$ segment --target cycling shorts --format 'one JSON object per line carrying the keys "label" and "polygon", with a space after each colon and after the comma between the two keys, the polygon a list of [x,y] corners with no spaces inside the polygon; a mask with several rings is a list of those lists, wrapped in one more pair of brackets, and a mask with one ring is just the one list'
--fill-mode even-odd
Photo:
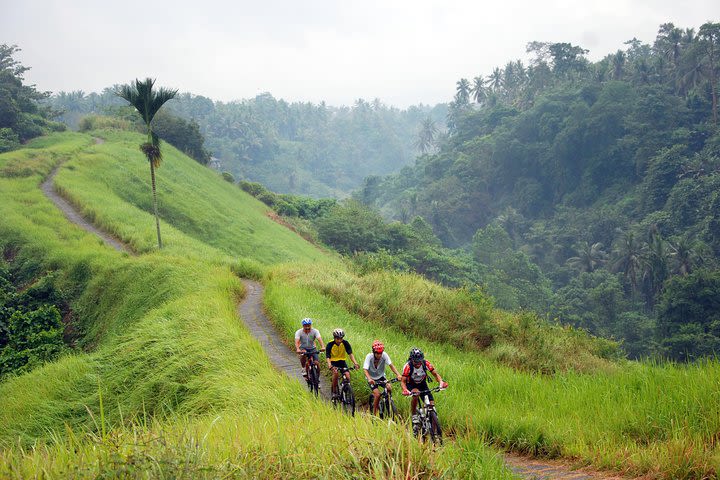
{"label": "cycling shorts", "polygon": [[348,368],[347,362],[344,360],[339,360],[337,361],[331,361],[331,365],[337,368]]}

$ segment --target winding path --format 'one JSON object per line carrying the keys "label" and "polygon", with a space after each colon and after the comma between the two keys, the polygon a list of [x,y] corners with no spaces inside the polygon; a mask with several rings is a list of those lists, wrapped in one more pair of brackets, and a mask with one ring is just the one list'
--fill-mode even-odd
{"label": "winding path", "polygon": [[[246,290],[246,296],[237,308],[237,312],[253,336],[257,338],[272,363],[278,370],[303,383],[299,360],[296,354],[281,340],[284,336],[272,323],[263,312],[262,305],[263,287],[259,282],[243,279]],[[563,463],[531,459],[513,454],[504,454],[505,462],[514,473],[525,479],[532,480],[621,480],[623,477],[613,477],[594,472],[573,471]],[[97,228],[81,216],[73,206],[56,192],[53,186],[53,180],[60,166],[57,166],[41,185],[42,192],[64,213],[68,220],[100,238],[111,247],[121,252],[133,253],[128,246]],[[323,376],[320,387],[321,395],[326,399],[330,398],[330,382]],[[101,139],[95,138],[96,143],[102,143]]]}

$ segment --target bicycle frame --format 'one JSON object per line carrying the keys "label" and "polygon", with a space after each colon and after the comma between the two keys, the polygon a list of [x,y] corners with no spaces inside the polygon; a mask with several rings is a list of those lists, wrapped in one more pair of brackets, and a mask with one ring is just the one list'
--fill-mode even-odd
{"label": "bicycle frame", "polygon": [[[325,353],[314,349],[300,352],[299,355],[307,357],[305,362],[306,380],[309,389],[317,396],[319,393],[319,384],[320,374],[319,365],[315,365],[313,357],[315,353],[320,355]],[[317,367],[313,373],[313,366]]]}
{"label": "bicycle frame", "polygon": [[442,442],[442,432],[434,405],[430,401],[428,393],[441,391],[445,389],[438,386],[431,389],[415,392],[411,392],[411,396],[419,397],[419,401],[416,410],[416,414],[420,417],[419,430],[416,431],[414,426],[414,433],[422,438],[430,435],[433,441],[437,441]]}
{"label": "bicycle frame", "polygon": [[340,402],[344,410],[354,416],[355,410],[355,400],[354,395],[350,381],[345,375],[346,372],[350,372],[352,369],[341,367],[340,368],[336,367],[339,375],[343,378],[337,380],[339,380],[337,391],[333,392],[333,396],[332,400],[335,407]]}
{"label": "bicycle frame", "polygon": [[[391,378],[393,379],[382,381],[375,381],[375,385],[381,388],[379,404],[379,412],[381,417],[385,416],[392,418],[396,412],[394,404],[392,401],[392,393],[387,388],[387,383],[397,383],[400,381],[396,378]],[[371,396],[371,408],[373,401]]]}

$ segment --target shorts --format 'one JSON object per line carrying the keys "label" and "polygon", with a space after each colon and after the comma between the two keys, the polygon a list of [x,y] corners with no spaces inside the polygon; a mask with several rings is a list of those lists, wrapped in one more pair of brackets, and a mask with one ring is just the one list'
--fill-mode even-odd
{"label": "shorts", "polygon": [[379,388],[377,384],[377,382],[387,382],[387,379],[384,377],[386,376],[383,376],[377,379],[372,379],[376,382],[375,385],[371,385],[369,381],[368,384],[368,385],[371,391]]}
{"label": "shorts", "polygon": [[[427,379],[423,379],[423,381],[419,383],[415,383],[408,381],[406,384],[408,390],[411,391],[414,389],[418,389],[421,392],[429,389],[427,382]],[[428,396],[430,401],[435,401],[431,391],[424,394]],[[422,395],[418,398],[422,399]]]}
{"label": "shorts", "polygon": [[347,369],[348,368],[347,364],[345,360],[340,360],[338,361],[331,361],[331,365],[339,369],[343,368]]}

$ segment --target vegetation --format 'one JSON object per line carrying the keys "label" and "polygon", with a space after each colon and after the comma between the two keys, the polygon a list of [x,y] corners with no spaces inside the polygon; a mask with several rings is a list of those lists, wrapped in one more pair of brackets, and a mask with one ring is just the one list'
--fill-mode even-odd
{"label": "vegetation", "polygon": [[[402,111],[383,104],[379,99],[369,102],[360,99],[352,107],[332,107],[325,104],[291,103],[276,99],[267,92],[252,99],[223,103],[198,95],[183,93],[167,104],[167,113],[188,123],[182,128],[175,128],[176,134],[164,136],[159,124],[157,131],[160,137],[205,164],[201,152],[206,149],[195,140],[186,146],[176,142],[179,131],[194,134],[195,124],[206,141],[207,150],[213,154],[219,168],[230,173],[237,179],[262,183],[274,191],[318,197],[344,197],[353,189],[361,185],[365,176],[391,173],[412,162],[418,145],[416,139],[423,123],[443,121],[446,106],[415,106]],[[125,115],[109,87],[100,93],[60,92],[49,99],[49,104],[63,112],[62,120],[75,129],[83,115],[96,114]]]}
{"label": "vegetation", "polygon": [[146,126],[147,142],[140,144],[140,149],[145,154],[150,165],[153,206],[156,224],[158,248],[162,248],[162,244],[157,204],[155,169],[159,167],[162,159],[162,153],[160,147],[160,139],[153,131],[153,119],[163,104],[176,96],[178,90],[171,90],[163,88],[153,90],[155,80],[148,78],[144,81],[136,80],[134,84],[124,85],[116,93],[131,104],[141,116]]}
{"label": "vegetation", "polygon": [[[0,224],[3,252],[15,251],[10,268],[17,279],[35,278],[38,272],[54,271],[53,282],[68,292],[82,351],[0,383],[0,439],[3,477],[24,478],[42,470],[58,476],[181,476],[254,475],[260,477],[416,477],[510,478],[484,442],[533,455],[570,457],[581,463],[659,478],[705,478],[716,474],[717,399],[706,394],[717,388],[719,368],[715,360],[686,366],[612,362],[612,345],[566,328],[552,327],[534,316],[497,312],[481,292],[447,290],[415,276],[376,271],[360,277],[267,217],[267,207],[171,147],[166,150],[168,168],[159,195],[172,193],[174,202],[162,202],[166,249],[153,249],[154,234],[147,226],[150,215],[144,157],[136,150],[139,135],[120,131],[95,131],[106,143],[96,145],[89,135],[68,133],[35,140],[28,148],[0,156],[0,213],[7,221]],[[349,419],[314,401],[304,388],[274,371],[255,342],[237,320],[234,304],[243,291],[236,275],[262,279],[266,285],[266,309],[287,333],[297,328],[297,318],[313,317],[324,334],[336,326],[344,327],[359,356],[367,352],[373,339],[380,337],[397,364],[412,345],[420,345],[452,387],[438,396],[439,413],[454,438],[438,451],[424,448],[409,437],[405,425],[386,425],[364,416]],[[55,185],[98,225],[126,242],[138,256],[117,253],[68,223],[38,190],[40,179],[62,161]],[[316,434],[330,424],[354,433],[341,443]],[[311,409],[314,413],[298,430],[297,418]],[[311,438],[306,455],[291,455]],[[356,390],[366,397],[367,389],[355,375]],[[490,346],[472,345],[475,339],[492,338]],[[461,330],[450,344],[442,333]],[[409,402],[397,399],[404,414]],[[272,266],[289,258],[293,265]],[[559,359],[576,365],[552,363]]]}
{"label": "vegetation", "polygon": [[50,109],[40,105],[40,101],[48,97],[50,93],[37,91],[34,85],[24,85],[24,73],[29,69],[18,62],[14,57],[20,49],[15,45],[0,44],[0,153],[15,149],[28,140],[52,131],[61,131],[65,128],[62,124],[51,121],[54,112]]}
{"label": "vegetation", "polygon": [[[384,178],[372,178],[372,187],[357,192],[354,197],[403,223],[417,215],[425,219],[444,246],[472,252],[471,277],[484,286],[504,309],[530,308],[558,318],[561,322],[620,339],[632,357],[656,355],[682,359],[717,353],[708,342],[687,342],[680,330],[667,328],[669,311],[659,304],[671,292],[678,292],[676,281],[698,269],[717,272],[720,255],[717,213],[720,178],[720,133],[717,128],[718,23],[707,23],[698,30],[680,28],[663,23],[652,46],[633,39],[625,48],[595,63],[586,60],[586,49],[566,43],[529,42],[527,51],[535,56],[529,66],[515,60],[472,82],[460,79],[448,116],[449,136],[433,151],[419,157],[416,165]],[[697,317],[685,319],[689,329],[714,336]],[[716,317],[703,303],[690,309]]]}

